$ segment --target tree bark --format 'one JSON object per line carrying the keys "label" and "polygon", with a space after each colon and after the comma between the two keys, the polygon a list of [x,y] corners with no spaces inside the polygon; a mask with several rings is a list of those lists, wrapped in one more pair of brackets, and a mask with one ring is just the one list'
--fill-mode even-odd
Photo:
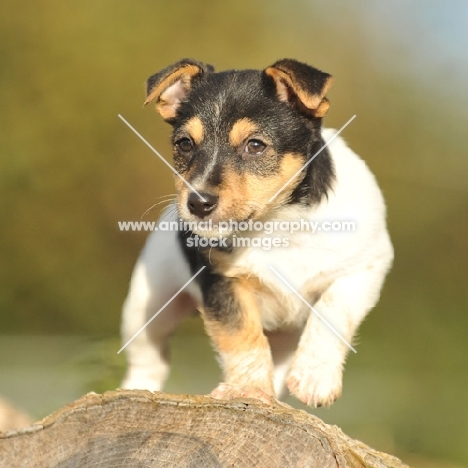
{"label": "tree bark", "polygon": [[252,399],[223,401],[201,396],[172,395],[157,392],[117,390],[100,395],[91,393],[27,428],[0,434],[0,466],[11,468],[80,468],[89,467],[98,468],[169,467],[180,468],[219,468],[223,467],[248,468],[287,468],[291,467],[324,468],[350,467],[355,468],[400,468],[407,467],[401,461],[389,455],[375,451],[362,443],[346,436],[338,427],[325,424],[317,417],[283,404],[268,406]]}

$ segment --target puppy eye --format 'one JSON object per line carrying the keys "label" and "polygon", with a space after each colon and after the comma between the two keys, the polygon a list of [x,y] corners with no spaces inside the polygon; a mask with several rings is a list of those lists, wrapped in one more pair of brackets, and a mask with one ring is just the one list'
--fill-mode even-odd
{"label": "puppy eye", "polygon": [[188,138],[182,138],[175,143],[176,148],[182,153],[188,153],[193,149],[193,145],[191,140]]}
{"label": "puppy eye", "polygon": [[252,139],[247,142],[247,144],[245,148],[245,152],[252,155],[259,155],[263,153],[266,148],[266,145],[260,140],[256,139]]}

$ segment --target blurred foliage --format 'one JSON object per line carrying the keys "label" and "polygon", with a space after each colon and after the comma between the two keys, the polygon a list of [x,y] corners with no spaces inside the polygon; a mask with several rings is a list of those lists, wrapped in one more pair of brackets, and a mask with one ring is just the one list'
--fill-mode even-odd
{"label": "blurred foliage", "polygon": [[[1,326],[3,334],[92,334],[117,335],[121,308],[133,264],[146,237],[142,234],[118,232],[117,220],[138,220],[149,207],[174,191],[171,173],[117,117],[120,113],[169,159],[168,128],[151,109],[142,109],[144,82],[148,75],[185,56],[214,64],[218,70],[229,68],[262,68],[285,56],[310,63],[336,76],[330,95],[332,105],[325,125],[339,128],[354,113],[358,117],[343,134],[352,147],[365,159],[378,178],[388,202],[389,222],[397,257],[379,305],[361,329],[359,353],[351,358],[345,380],[350,396],[322,416],[379,441],[391,440],[396,450],[420,452],[468,462],[467,329],[468,197],[466,143],[468,56],[466,47],[468,7],[464,1],[429,1],[351,2],[309,0],[171,1],[166,0],[53,2],[44,0],[27,3],[3,0],[0,6],[0,236],[1,240],[0,289]],[[107,370],[97,372],[102,382],[114,381],[118,366],[111,358]],[[153,209],[144,219],[156,219],[160,209]],[[369,414],[361,415],[366,404]]]}

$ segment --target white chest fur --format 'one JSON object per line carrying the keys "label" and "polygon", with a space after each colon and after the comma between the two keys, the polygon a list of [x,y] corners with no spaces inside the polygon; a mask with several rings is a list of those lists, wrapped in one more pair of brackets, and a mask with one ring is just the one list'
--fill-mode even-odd
{"label": "white chest fur", "polygon": [[[290,286],[313,304],[327,287],[338,277],[347,275],[379,261],[391,248],[386,229],[384,202],[374,177],[365,164],[340,138],[336,138],[329,147],[336,173],[336,180],[332,192],[318,206],[307,208],[298,205],[288,206],[277,212],[274,221],[300,221],[311,226],[309,230],[302,229],[292,233],[279,229],[268,234],[256,232],[257,237],[281,238],[288,246],[271,248],[259,247],[240,248],[225,274],[235,277],[239,276],[257,278],[264,287],[258,298],[265,328],[270,329],[306,318],[310,311],[291,291]],[[334,130],[323,130],[325,141],[333,135]],[[269,241],[260,245],[269,245]]]}

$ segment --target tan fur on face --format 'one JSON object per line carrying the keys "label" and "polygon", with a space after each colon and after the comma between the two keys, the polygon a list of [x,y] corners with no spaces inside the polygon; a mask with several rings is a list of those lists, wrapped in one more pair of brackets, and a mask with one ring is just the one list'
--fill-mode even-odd
{"label": "tan fur on face", "polygon": [[[177,202],[179,206],[186,206],[189,195],[192,191],[192,189],[188,187],[184,181],[179,176],[175,176],[175,182],[174,182],[177,193],[178,193]],[[185,181],[190,181],[191,175],[193,173],[193,169],[191,169],[181,174],[181,175]]]}
{"label": "tan fur on face", "polygon": [[[271,209],[284,203],[294,189],[302,179],[303,175],[299,174],[289,182],[292,177],[302,168],[305,162],[304,155],[293,153],[287,153],[282,158],[278,172],[272,176],[263,177],[247,173],[240,174],[232,170],[224,171],[222,177],[222,185],[211,191],[219,196],[219,204],[216,210],[207,219],[211,219],[213,223],[230,219],[240,221],[252,218],[256,219],[268,213]],[[188,221],[198,219],[189,213],[186,205],[190,191],[180,179],[176,178],[175,183],[178,194],[178,206],[181,217]],[[278,190],[284,186],[288,181],[289,183],[270,204],[269,200]],[[190,171],[182,174],[186,180],[190,182]],[[195,187],[198,191],[204,191],[203,187]]]}
{"label": "tan fur on face", "polygon": [[[269,206],[269,199],[303,167],[305,161],[303,155],[292,153],[288,153],[283,156],[278,173],[273,176],[265,177],[261,177],[251,174],[239,174],[233,171],[223,173],[223,185],[219,193],[220,199],[220,216],[224,218],[229,218],[241,220],[249,216],[254,212],[257,216],[264,213],[267,206]],[[301,180],[300,173],[296,178],[292,180],[288,186],[276,197],[272,203],[276,206],[284,202],[294,188],[298,185]]]}
{"label": "tan fur on face", "polygon": [[199,117],[193,117],[183,126],[189,134],[195,144],[199,145],[203,141],[204,135],[204,127],[202,122]]}
{"label": "tan fur on face", "polygon": [[179,194],[178,199],[179,203],[181,203],[185,198],[186,200],[187,196],[184,192],[186,191],[186,186],[182,180],[178,177],[175,177],[175,186],[178,193]]}
{"label": "tan fur on face", "polygon": [[243,118],[235,122],[229,134],[229,141],[232,147],[236,147],[240,146],[248,137],[258,130],[256,124],[247,118]]}
{"label": "tan fur on face", "polygon": [[[282,205],[301,180],[301,173],[296,176],[277,196],[270,204],[269,199],[295,175],[303,166],[305,162],[304,156],[296,153],[288,153],[283,156],[278,173],[273,176],[261,177],[251,174],[240,174],[231,170],[223,172],[223,182],[217,193],[219,197],[219,206],[210,217],[214,223],[228,219],[239,220],[244,220],[251,217],[257,218],[263,215],[272,207]],[[189,216],[185,208],[190,190],[185,185],[180,178],[176,178],[175,183],[178,194],[178,203],[183,218]],[[190,172],[182,174],[190,182]]]}

